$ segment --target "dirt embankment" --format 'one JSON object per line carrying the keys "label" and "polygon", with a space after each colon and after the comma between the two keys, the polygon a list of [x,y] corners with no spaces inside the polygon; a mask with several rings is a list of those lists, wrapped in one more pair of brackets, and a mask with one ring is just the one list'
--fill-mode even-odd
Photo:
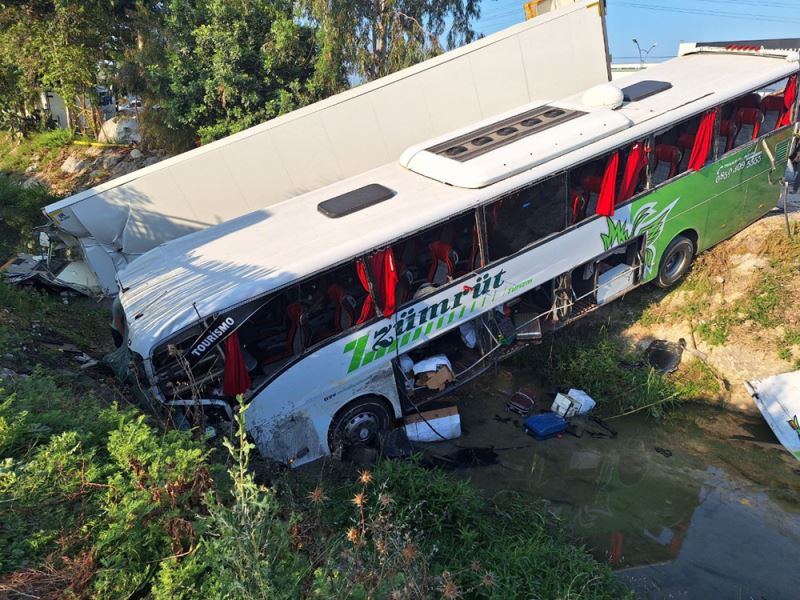
{"label": "dirt embankment", "polygon": [[136,148],[118,147],[104,147],[68,145],[54,153],[32,154],[25,169],[15,177],[26,187],[37,184],[44,185],[56,196],[66,196],[102,183],[108,180],[128,174],[136,170],[157,163],[166,156],[162,153],[145,153]]}
{"label": "dirt embankment", "polygon": [[756,408],[746,390],[744,382],[800,368],[800,195],[789,195],[790,238],[783,212],[775,211],[733,237],[698,257],[691,273],[679,287],[665,294],[655,293],[640,317],[623,332],[624,337],[641,347],[653,339],[686,340],[690,351],[684,355],[684,360],[703,360],[715,371],[722,383],[719,394],[710,400],[733,410],[755,412]]}

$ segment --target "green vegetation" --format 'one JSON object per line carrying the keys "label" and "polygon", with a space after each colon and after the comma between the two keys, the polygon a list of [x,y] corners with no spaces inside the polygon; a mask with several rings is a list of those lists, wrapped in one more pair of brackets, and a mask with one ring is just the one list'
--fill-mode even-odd
{"label": "green vegetation", "polygon": [[18,138],[49,128],[48,116],[37,111],[35,99],[44,90],[55,92],[68,104],[70,126],[96,138],[102,121],[99,86],[114,90],[118,100],[129,94],[143,99],[138,114],[147,143],[167,149],[186,148],[197,136],[205,143],[348,88],[351,80],[367,81],[394,72],[442,51],[444,44],[453,47],[477,36],[471,24],[480,14],[476,0],[408,0],[386,3],[343,1],[333,3],[310,0],[168,0],[160,3],[135,0],[69,2],[29,0],[0,4],[0,127]]}
{"label": "green vegetation", "polygon": [[647,366],[642,352],[630,347],[625,341],[610,334],[608,325],[593,327],[591,322],[573,326],[551,337],[544,343],[525,353],[522,359],[541,380],[552,386],[567,385],[585,390],[597,400],[599,413],[605,417],[646,409],[652,416],[659,416],[671,406],[683,401],[718,398],[721,392],[719,381],[711,370],[700,361],[689,361],[674,374],[663,376]]}
{"label": "green vegetation", "polygon": [[59,129],[50,131],[34,133],[26,138],[19,140],[14,140],[10,134],[0,134],[0,173],[13,174],[24,172],[31,163],[45,164],[55,159],[62,148],[72,143],[74,136],[70,131]]}
{"label": "green vegetation", "polygon": [[35,226],[43,224],[44,218],[41,212],[41,208],[55,199],[44,186],[34,185],[26,188],[19,184],[13,182],[5,176],[0,173],[0,265],[16,251],[23,250],[32,239],[32,231]]}

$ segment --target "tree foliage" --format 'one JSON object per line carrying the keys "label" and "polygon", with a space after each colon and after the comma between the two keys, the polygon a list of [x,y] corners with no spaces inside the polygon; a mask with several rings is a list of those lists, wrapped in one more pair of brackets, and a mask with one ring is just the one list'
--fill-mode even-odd
{"label": "tree foliage", "polygon": [[113,87],[117,96],[134,95],[143,98],[145,110],[139,116],[145,137],[151,136],[156,145],[183,146],[196,135],[204,142],[233,133],[346,88],[350,82],[372,80],[418,62],[476,37],[472,22],[479,16],[478,0],[342,0],[140,0],[10,0],[0,3],[0,129],[23,129],[20,115],[33,110],[35,96],[47,89],[65,98],[74,124],[97,134],[100,116],[96,109],[98,84]]}
{"label": "tree foliage", "polygon": [[348,77],[354,76],[363,81],[376,79],[443,52],[442,36],[449,48],[471,41],[477,37],[471,23],[480,16],[480,6],[477,0],[345,0],[333,2],[326,0],[299,0],[305,15],[318,25],[317,37],[320,50],[316,65],[316,86],[327,93],[338,91],[347,85]]}
{"label": "tree foliage", "polygon": [[202,140],[206,141],[227,135],[292,110],[315,98],[308,88],[314,69],[313,31],[293,18],[292,3],[285,0],[171,0],[165,16],[168,41],[166,51],[166,80],[160,86],[168,121],[175,127],[184,126],[196,131]]}
{"label": "tree foliage", "polygon": [[55,0],[48,2],[41,0],[19,1],[0,3],[0,65],[13,65],[14,88],[4,90],[0,95],[12,97],[6,101],[21,109],[33,110],[33,97],[45,90],[58,93],[75,115],[82,114],[84,126],[93,131],[97,128],[97,115],[92,113],[91,106],[97,106],[97,87],[100,80],[103,65],[111,62],[118,51],[119,31],[124,28],[124,21],[119,18],[126,0],[111,1],[93,0],[78,2],[67,0]]}

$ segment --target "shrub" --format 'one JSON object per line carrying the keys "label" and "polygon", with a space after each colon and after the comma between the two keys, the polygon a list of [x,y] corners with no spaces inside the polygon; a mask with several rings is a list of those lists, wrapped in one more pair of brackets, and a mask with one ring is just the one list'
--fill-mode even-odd
{"label": "shrub", "polygon": [[3,257],[25,247],[31,239],[33,228],[44,223],[45,219],[41,212],[41,208],[56,199],[44,186],[35,185],[27,188],[13,182],[7,177],[0,173],[0,260],[4,262]]}

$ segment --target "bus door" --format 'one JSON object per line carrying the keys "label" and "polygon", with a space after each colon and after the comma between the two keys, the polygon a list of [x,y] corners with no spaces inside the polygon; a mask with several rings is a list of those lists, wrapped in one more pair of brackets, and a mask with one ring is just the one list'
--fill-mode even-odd
{"label": "bus door", "polygon": [[746,160],[751,169],[757,169],[760,174],[749,179],[742,190],[742,219],[741,228],[758,219],[776,206],[781,194],[781,183],[787,158],[789,154],[789,144],[791,140],[791,130],[787,129],[772,136],[763,139],[757,144]]}

